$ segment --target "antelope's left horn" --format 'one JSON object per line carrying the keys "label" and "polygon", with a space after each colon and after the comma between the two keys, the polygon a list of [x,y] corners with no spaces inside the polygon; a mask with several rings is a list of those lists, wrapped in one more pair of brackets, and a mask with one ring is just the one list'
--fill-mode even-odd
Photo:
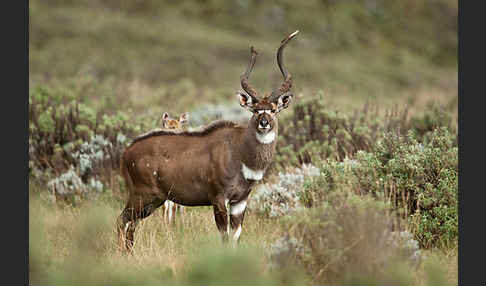
{"label": "antelope's left horn", "polygon": [[274,96],[278,96],[288,91],[292,86],[292,77],[291,75],[286,68],[283,63],[283,51],[288,42],[300,32],[297,30],[282,40],[277,52],[277,63],[280,70],[283,76],[284,80],[281,86],[280,87],[274,95]]}

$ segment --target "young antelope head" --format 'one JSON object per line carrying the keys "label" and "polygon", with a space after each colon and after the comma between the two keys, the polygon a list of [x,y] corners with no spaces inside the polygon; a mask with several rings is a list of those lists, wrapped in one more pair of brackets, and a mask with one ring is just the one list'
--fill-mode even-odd
{"label": "young antelope head", "polygon": [[171,118],[167,112],[164,112],[162,116],[163,126],[164,129],[183,130],[183,124],[187,122],[189,116],[188,113],[184,113],[180,115],[178,119],[175,119]]}
{"label": "young antelope head", "polygon": [[249,84],[248,79],[256,60],[257,53],[253,47],[251,47],[251,58],[247,70],[241,77],[241,85],[244,91],[238,91],[237,94],[240,105],[253,113],[250,124],[253,124],[257,131],[257,135],[263,136],[271,134],[275,129],[277,125],[276,117],[279,112],[287,108],[289,105],[293,96],[290,90],[292,86],[292,77],[283,64],[283,50],[286,45],[299,31],[296,31],[283,40],[277,52],[277,62],[280,70],[283,76],[283,82],[279,88],[273,91],[270,95],[264,96],[259,96],[258,92]]}

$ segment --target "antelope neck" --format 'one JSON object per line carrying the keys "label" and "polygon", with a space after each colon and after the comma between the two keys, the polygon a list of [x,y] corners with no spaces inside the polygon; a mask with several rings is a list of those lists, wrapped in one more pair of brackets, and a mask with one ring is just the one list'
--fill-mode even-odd
{"label": "antelope neck", "polygon": [[[270,132],[274,133],[275,138],[267,144],[262,144],[257,138],[258,135],[255,122],[251,120],[244,134],[240,144],[241,156],[241,160],[244,165],[248,168],[255,172],[262,171],[266,170],[267,167],[272,161],[278,134],[278,126],[277,121],[275,118],[273,130]],[[265,136],[265,134],[259,136]]]}

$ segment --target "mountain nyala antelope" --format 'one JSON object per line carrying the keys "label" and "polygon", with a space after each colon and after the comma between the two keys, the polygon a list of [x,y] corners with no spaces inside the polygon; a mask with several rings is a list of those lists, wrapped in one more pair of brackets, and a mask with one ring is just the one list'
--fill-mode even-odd
{"label": "mountain nyala antelope", "polygon": [[[162,128],[168,130],[184,130],[184,123],[187,123],[189,116],[187,112],[182,114],[177,118],[170,117],[168,113],[164,112],[162,116]],[[162,206],[163,215],[166,220],[169,224],[175,222],[175,218],[179,215],[182,216],[185,208],[181,205],[173,202],[167,199]]]}
{"label": "mountain nyala antelope", "polygon": [[[212,206],[217,227],[222,237],[223,242],[227,242],[229,234],[228,222],[231,228],[233,242],[237,243],[240,237],[248,198],[253,184],[262,179],[274,156],[278,132],[277,114],[289,106],[293,96],[290,90],[292,86],[292,77],[283,64],[283,50],[289,41],[298,34],[298,30],[282,40],[277,52],[277,64],[283,76],[283,83],[269,94],[262,96],[250,85],[248,80],[258,53],[250,47],[250,60],[246,70],[240,79],[242,90],[236,93],[240,105],[253,113],[246,126],[224,120],[218,120],[198,129],[189,131],[169,130],[154,131],[134,139],[124,152],[121,159],[121,172],[127,185],[129,197],[126,205],[117,220],[117,226],[121,247],[131,251],[133,246],[134,234],[138,221],[148,216],[168,199],[183,206]],[[229,205],[229,219],[227,207]]]}
{"label": "mountain nyala antelope", "polygon": [[180,130],[184,129],[184,123],[187,123],[188,119],[189,116],[187,112],[180,115],[179,118],[174,118],[170,117],[168,113],[164,112],[162,116],[162,123],[163,123],[162,127],[163,129],[174,130]]}

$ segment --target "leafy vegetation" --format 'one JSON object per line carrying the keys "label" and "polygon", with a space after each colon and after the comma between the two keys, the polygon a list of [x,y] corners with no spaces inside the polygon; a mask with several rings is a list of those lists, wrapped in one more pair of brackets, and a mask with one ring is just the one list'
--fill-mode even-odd
{"label": "leafy vegetation", "polygon": [[393,119],[387,117],[381,118],[376,110],[370,112],[368,105],[350,115],[341,114],[326,107],[322,99],[315,99],[298,105],[284,121],[278,147],[277,170],[289,165],[299,166],[304,163],[311,163],[321,168],[321,177],[309,180],[300,193],[303,204],[309,207],[322,205],[330,191],[351,189],[358,195],[371,195],[378,199],[392,202],[396,213],[402,218],[406,218],[415,237],[420,243],[421,247],[452,247],[456,242],[458,231],[457,207],[458,181],[458,157],[457,132],[452,128],[451,119],[440,106],[434,106],[427,113],[414,115],[408,120],[405,111]]}
{"label": "leafy vegetation", "polygon": [[[374,151],[380,139],[386,140],[389,134],[405,135],[411,130],[418,136],[417,140],[421,142],[437,128],[445,128],[450,132],[457,132],[451,115],[439,104],[431,102],[428,103],[429,108],[423,112],[409,116],[409,107],[399,109],[397,108],[381,111],[378,106],[368,101],[361,107],[356,108],[350,112],[343,112],[328,103],[328,98],[319,93],[318,94],[297,102],[291,111],[281,117],[279,125],[279,139],[277,147],[278,153],[276,162],[279,167],[294,166],[316,162],[326,158],[342,161],[346,158],[353,158],[358,151]],[[457,146],[457,133],[455,141]]]}
{"label": "leafy vegetation", "polygon": [[350,275],[359,276],[380,285],[388,278],[396,281],[400,277],[388,277],[391,267],[395,267],[398,261],[412,265],[421,258],[419,253],[415,253],[416,249],[406,247],[407,240],[395,237],[388,227],[392,221],[385,205],[369,198],[361,198],[344,191],[333,194],[332,198],[328,198],[325,204],[308,212],[303,212],[283,222],[283,227],[289,230],[286,238],[289,242],[293,240],[284,250],[276,252],[272,257],[276,264],[282,269],[295,264],[301,265],[316,284],[334,285],[350,280]]}

